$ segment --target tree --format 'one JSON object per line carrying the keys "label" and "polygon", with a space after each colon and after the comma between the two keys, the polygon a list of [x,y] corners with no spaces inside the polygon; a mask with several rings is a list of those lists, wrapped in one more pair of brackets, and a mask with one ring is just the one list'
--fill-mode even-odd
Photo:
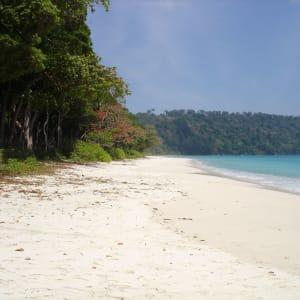
{"label": "tree", "polygon": [[[4,146],[25,148],[29,150],[36,148],[45,148],[59,146],[62,140],[64,119],[72,119],[70,112],[79,112],[76,108],[80,102],[80,117],[76,116],[77,126],[77,132],[72,132],[71,136],[79,135],[82,126],[81,122],[86,123],[88,118],[92,118],[94,101],[111,101],[129,92],[121,78],[117,77],[115,69],[102,66],[99,59],[93,52],[90,36],[90,31],[86,24],[87,8],[101,2],[107,10],[109,6],[109,0],[96,1],[78,0],[35,0],[15,1],[7,0],[0,3],[0,61],[1,65],[0,78],[1,95],[0,110],[1,121],[0,132],[0,145]],[[110,92],[115,88],[115,93]]]}
{"label": "tree", "polygon": [[[3,0],[0,4],[0,61],[1,65],[0,78],[0,147],[23,149],[38,152],[48,152],[62,147],[64,142],[72,142],[79,138],[84,138],[91,129],[92,125],[106,123],[103,128],[94,128],[96,133],[100,136],[106,147],[129,147],[145,144],[146,133],[136,122],[134,118],[123,106],[126,96],[130,94],[128,86],[118,74],[116,68],[103,66],[100,59],[93,51],[89,29],[86,23],[88,8],[94,9],[96,4],[102,4],[108,11],[110,0],[26,0],[22,1],[12,0]],[[111,119],[110,123],[101,116],[105,112]]]}
{"label": "tree", "polygon": [[[58,11],[55,5],[49,0],[38,0],[12,1],[5,0],[0,3],[0,62],[1,66],[0,77],[1,98],[0,107],[1,114],[0,145],[8,142],[7,138],[11,139],[6,132],[10,131],[13,135],[17,124],[23,134],[24,138],[27,138],[33,124],[30,124],[29,118],[31,91],[32,86],[39,80],[40,74],[45,68],[46,56],[40,48],[42,37],[46,35],[58,22]],[[23,119],[22,124],[18,120],[18,116],[21,111],[21,106],[24,106]],[[27,143],[30,149],[30,141],[27,139]]]}

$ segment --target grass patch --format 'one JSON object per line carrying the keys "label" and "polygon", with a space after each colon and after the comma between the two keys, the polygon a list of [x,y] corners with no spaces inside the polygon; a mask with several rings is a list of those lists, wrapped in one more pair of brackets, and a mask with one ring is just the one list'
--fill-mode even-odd
{"label": "grass patch", "polygon": [[48,173],[46,174],[53,172],[53,167],[50,166],[37,161],[35,157],[29,156],[31,157],[29,157],[25,159],[9,158],[6,163],[2,164],[0,164],[0,175],[19,175],[38,174],[43,174]]}

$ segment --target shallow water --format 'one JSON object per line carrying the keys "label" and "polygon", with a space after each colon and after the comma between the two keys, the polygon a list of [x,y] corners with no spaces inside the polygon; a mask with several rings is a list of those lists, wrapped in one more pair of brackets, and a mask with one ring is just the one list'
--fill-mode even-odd
{"label": "shallow water", "polygon": [[206,168],[210,171],[216,172],[223,175],[247,181],[255,182],[268,187],[279,189],[295,193],[300,193],[300,155],[253,156],[235,156],[229,155],[227,156],[184,156],[192,159],[202,167]]}

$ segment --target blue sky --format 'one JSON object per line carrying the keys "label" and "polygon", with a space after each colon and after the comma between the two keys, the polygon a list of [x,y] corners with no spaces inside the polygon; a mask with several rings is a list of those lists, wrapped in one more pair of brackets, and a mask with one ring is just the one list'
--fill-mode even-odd
{"label": "blue sky", "polygon": [[119,73],[129,84],[133,94],[127,98],[127,107],[133,112],[139,112],[154,108],[158,112],[175,109],[191,109],[264,112],[269,113],[300,115],[300,0],[111,0],[110,12],[106,13],[99,5],[94,13],[89,15],[88,23],[91,29],[94,48],[104,64],[117,67]]}

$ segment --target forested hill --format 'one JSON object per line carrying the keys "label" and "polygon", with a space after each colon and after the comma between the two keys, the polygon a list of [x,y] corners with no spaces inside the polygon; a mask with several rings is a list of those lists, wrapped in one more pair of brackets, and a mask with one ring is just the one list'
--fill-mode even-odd
{"label": "forested hill", "polygon": [[152,150],[157,153],[166,152],[195,155],[198,154],[271,154],[300,154],[300,117],[286,116],[258,113],[233,113],[214,111],[210,112],[189,110],[172,110],[156,116],[151,110],[146,113],[138,113],[136,116],[141,123],[154,126],[163,141],[163,145],[158,148]]}

